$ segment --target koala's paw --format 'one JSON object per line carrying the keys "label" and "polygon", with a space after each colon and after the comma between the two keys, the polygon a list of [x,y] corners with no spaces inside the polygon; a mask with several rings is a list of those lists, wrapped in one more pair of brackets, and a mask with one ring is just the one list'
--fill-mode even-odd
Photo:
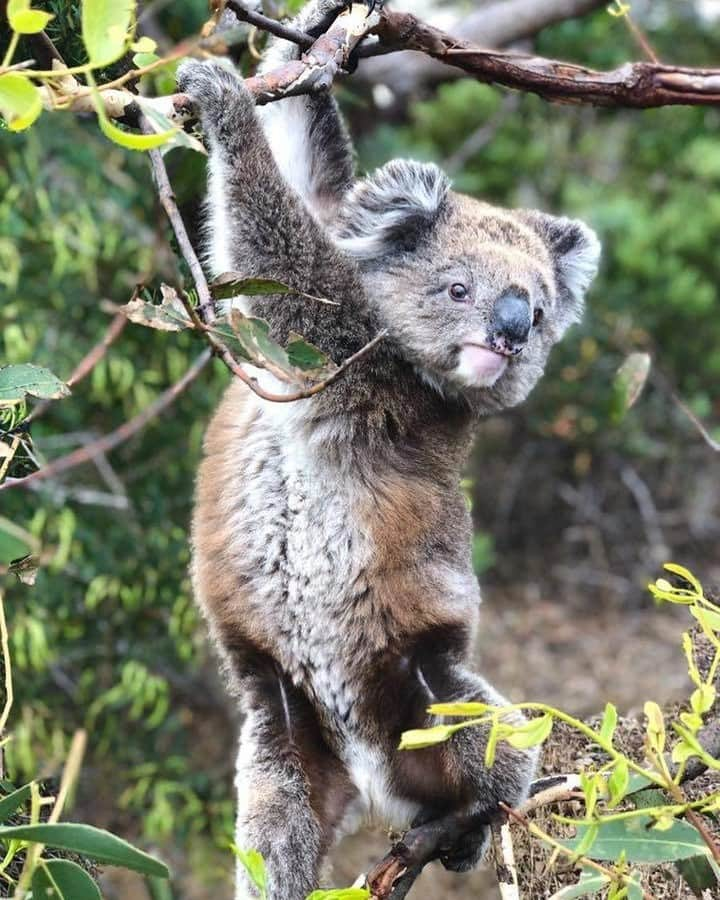
{"label": "koala's paw", "polygon": [[188,58],[177,68],[177,81],[178,89],[189,96],[196,108],[204,125],[224,118],[239,105],[253,105],[252,99],[245,87],[242,79],[236,72],[220,62],[213,60],[202,61]]}
{"label": "koala's paw", "polygon": [[451,849],[440,857],[441,863],[447,870],[460,873],[471,871],[477,867],[483,858],[489,845],[490,828],[484,825],[464,835]]}

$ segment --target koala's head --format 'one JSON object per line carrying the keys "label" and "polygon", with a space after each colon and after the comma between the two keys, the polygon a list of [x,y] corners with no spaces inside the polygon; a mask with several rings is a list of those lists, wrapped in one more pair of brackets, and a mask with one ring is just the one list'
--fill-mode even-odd
{"label": "koala's head", "polygon": [[434,165],[396,160],[355,185],[346,198],[334,229],[337,243],[360,262],[369,298],[379,317],[410,362],[439,387],[480,390],[489,408],[512,406],[524,400],[542,374],[551,347],[582,314],[584,295],[597,270],[600,246],[595,233],[579,221],[528,210],[505,211],[452,192],[447,177]]}

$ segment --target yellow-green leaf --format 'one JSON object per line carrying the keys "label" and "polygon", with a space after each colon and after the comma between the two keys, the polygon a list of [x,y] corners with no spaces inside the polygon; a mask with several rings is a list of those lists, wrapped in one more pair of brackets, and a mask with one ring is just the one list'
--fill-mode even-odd
{"label": "yellow-green leaf", "polygon": [[544,742],[552,730],[553,724],[553,717],[547,713],[536,719],[531,720],[528,724],[514,730],[510,733],[503,736],[505,740],[517,749],[528,749]]}
{"label": "yellow-green leaf", "polygon": [[146,135],[131,132],[120,129],[111,122],[107,115],[99,92],[94,91],[95,104],[100,127],[105,136],[115,143],[132,150],[143,151],[154,149],[164,144],[176,134],[177,128],[155,134]]}
{"label": "yellow-green leaf", "polygon": [[703,590],[700,581],[686,568],[680,565],[673,563],[667,563],[662,567],[666,570],[680,577],[691,585],[699,597],[703,595]]}
{"label": "yellow-green leaf", "polygon": [[708,609],[696,606],[693,606],[689,611],[700,624],[706,635],[712,639],[713,632],[720,633],[720,614]]}
{"label": "yellow-green leaf", "polygon": [[136,5],[135,0],[82,0],[82,35],[90,63],[96,67],[107,66],[122,56],[128,43],[130,28]]}
{"label": "yellow-green leaf", "polygon": [[448,738],[452,736],[453,731],[451,727],[440,725],[424,729],[409,730],[403,733],[399,747],[400,750],[407,750],[420,749],[436,745],[445,742]]}
{"label": "yellow-green leaf", "polygon": [[157,48],[157,44],[155,40],[148,36],[141,36],[139,39],[131,43],[131,49],[138,53],[154,53]]}
{"label": "yellow-green leaf", "polygon": [[604,712],[600,730],[600,735],[603,741],[608,743],[612,741],[615,730],[617,724],[618,716],[616,707],[611,703],[607,703]]}
{"label": "yellow-green leaf", "polygon": [[652,749],[659,753],[663,753],[665,742],[665,727],[663,715],[657,703],[649,701],[644,704],[644,711],[647,718],[647,733],[649,743]]}
{"label": "yellow-green leaf", "polygon": [[15,32],[22,34],[31,34],[41,32],[54,16],[49,13],[39,10],[30,9],[30,0],[9,0],[7,7],[7,15],[10,26]]}
{"label": "yellow-green leaf", "polygon": [[456,703],[445,703],[433,704],[428,708],[428,712],[433,715],[454,716],[462,717],[467,716],[472,716],[472,717],[484,715],[490,708],[488,704],[476,702],[458,702]]}
{"label": "yellow-green leaf", "polygon": [[35,121],[42,111],[42,99],[38,88],[24,75],[18,73],[10,72],[0,76],[0,113],[5,120],[9,130],[18,132],[27,128]]}
{"label": "yellow-green leaf", "polygon": [[620,758],[616,763],[607,784],[609,796],[609,802],[610,806],[615,806],[622,800],[626,793],[629,783],[629,770],[628,763],[624,758]]}
{"label": "yellow-green leaf", "polygon": [[693,693],[691,697],[691,705],[694,712],[700,715],[709,711],[715,701],[716,691],[713,685],[707,684],[701,684]]}

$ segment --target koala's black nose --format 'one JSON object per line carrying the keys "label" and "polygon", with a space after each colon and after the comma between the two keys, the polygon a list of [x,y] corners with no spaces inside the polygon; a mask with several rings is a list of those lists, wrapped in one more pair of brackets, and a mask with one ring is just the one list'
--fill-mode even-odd
{"label": "koala's black nose", "polygon": [[515,293],[506,293],[497,300],[494,308],[490,326],[490,342],[493,350],[508,355],[515,355],[522,350],[528,338],[532,324],[530,305],[527,299]]}

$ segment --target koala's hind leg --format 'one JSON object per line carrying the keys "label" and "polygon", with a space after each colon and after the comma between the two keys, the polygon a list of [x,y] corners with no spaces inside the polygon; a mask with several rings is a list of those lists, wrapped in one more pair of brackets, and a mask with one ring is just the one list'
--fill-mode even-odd
{"label": "koala's hind leg", "polygon": [[[266,676],[254,692],[262,701],[253,705],[242,730],[236,783],[238,791],[237,846],[244,850],[258,850],[265,860],[268,881],[267,900],[304,900],[319,884],[324,858],[332,845],[347,808],[355,793],[342,764],[324,742],[312,708],[306,698],[283,677]],[[247,900],[258,897],[243,868],[238,864],[236,900]]]}

